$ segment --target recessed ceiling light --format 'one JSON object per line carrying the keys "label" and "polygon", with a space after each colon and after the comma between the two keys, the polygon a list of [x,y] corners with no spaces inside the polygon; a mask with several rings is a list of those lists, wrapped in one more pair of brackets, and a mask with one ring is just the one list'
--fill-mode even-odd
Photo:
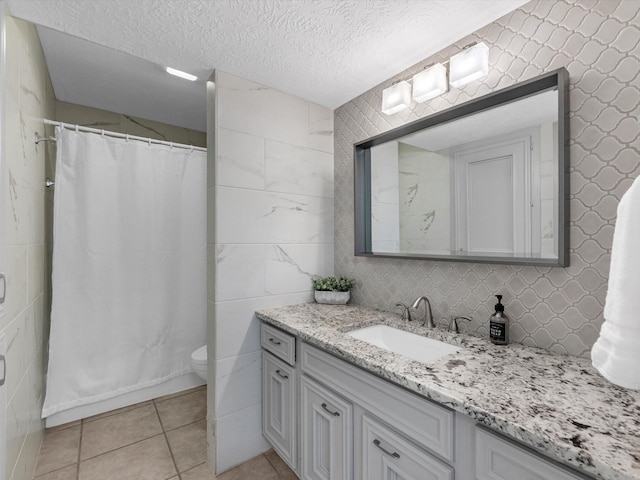
{"label": "recessed ceiling light", "polygon": [[191,81],[196,81],[198,77],[194,75],[169,67],[166,67],[166,72],[172,75]]}

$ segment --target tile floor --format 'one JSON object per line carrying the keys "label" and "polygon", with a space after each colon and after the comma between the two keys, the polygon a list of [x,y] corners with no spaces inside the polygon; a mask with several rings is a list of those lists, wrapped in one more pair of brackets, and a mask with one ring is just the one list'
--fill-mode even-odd
{"label": "tile floor", "polygon": [[216,477],[210,471],[206,462],[206,386],[193,389],[127,407],[56,427],[47,430],[38,460],[34,480],[296,480],[296,476],[273,451],[257,457],[236,468]]}

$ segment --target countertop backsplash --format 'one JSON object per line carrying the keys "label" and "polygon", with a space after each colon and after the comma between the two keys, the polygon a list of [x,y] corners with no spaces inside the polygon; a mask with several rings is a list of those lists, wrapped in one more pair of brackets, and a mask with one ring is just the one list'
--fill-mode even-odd
{"label": "countertop backsplash", "polygon": [[[340,107],[335,113],[335,271],[358,281],[350,303],[396,312],[395,302],[409,303],[422,294],[430,297],[435,321],[448,321],[451,314],[472,316],[468,331],[487,337],[489,316],[493,311],[494,294],[503,294],[507,314],[511,319],[511,340],[516,342],[574,356],[588,357],[601,327],[607,287],[611,245],[618,201],[640,172],[635,145],[640,141],[636,115],[640,97],[640,87],[636,81],[640,54],[640,1],[532,1]],[[566,67],[570,77],[570,266],[566,268],[457,263],[354,257],[353,185],[353,144],[378,134],[452,106],[555,69]],[[489,47],[489,76],[390,117],[380,111],[382,90],[396,80],[409,78],[428,65],[446,60],[472,41],[484,41]]]}

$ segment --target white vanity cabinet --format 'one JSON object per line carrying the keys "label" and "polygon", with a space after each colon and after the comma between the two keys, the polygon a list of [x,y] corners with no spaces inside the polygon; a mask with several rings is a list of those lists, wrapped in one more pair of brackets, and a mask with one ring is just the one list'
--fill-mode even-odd
{"label": "white vanity cabinet", "polygon": [[588,478],[565,467],[556,464],[550,460],[521,446],[516,443],[488,430],[478,427],[476,433],[476,471],[478,480],[514,480],[518,479],[537,480],[583,480]]}
{"label": "white vanity cabinet", "polygon": [[302,458],[301,473],[304,480],[351,480],[353,476],[352,459],[353,437],[352,404],[308,377],[303,376],[301,380],[301,438]]}
{"label": "white vanity cabinet", "polygon": [[263,435],[271,444],[281,457],[293,470],[297,469],[298,459],[297,444],[297,388],[298,374],[294,366],[285,361],[295,364],[295,338],[270,326],[263,324],[261,333],[263,346],[262,359],[262,419]]}
{"label": "white vanity cabinet", "polygon": [[[349,468],[334,475],[326,476],[308,475],[307,462],[317,464],[320,453],[327,455],[334,451],[326,450],[307,429],[317,429],[335,435],[337,444],[333,450],[340,450],[332,454],[340,461],[347,454],[347,464],[353,456],[353,478],[367,480],[402,478],[408,480],[454,480],[454,467],[441,459],[453,461],[454,412],[402,389],[312,346],[303,343],[300,350],[300,358],[302,377],[302,420],[303,480],[352,478]],[[327,423],[332,414],[326,411],[336,409],[330,402],[336,402],[344,411],[346,424],[338,424],[338,415],[334,416],[334,431]],[[353,408],[353,439],[350,438],[350,426],[351,408]],[[349,453],[351,440],[353,445],[353,455]],[[314,413],[313,418],[306,412],[312,409]],[[304,393],[308,388],[312,390],[311,394]],[[322,402],[326,402],[327,408],[322,408]],[[320,397],[316,397],[314,392],[320,392]]]}
{"label": "white vanity cabinet", "polygon": [[365,414],[362,419],[362,434],[361,441],[362,455],[361,466],[362,478],[369,480],[387,480],[392,479],[415,480],[453,480],[455,472],[453,468],[437,460],[433,456],[416,446],[401,435]]}
{"label": "white vanity cabinet", "polygon": [[504,436],[479,426],[468,416],[411,392],[307,343],[268,324],[262,324],[261,340],[263,348],[263,433],[278,453],[304,480],[586,480],[590,478]]}

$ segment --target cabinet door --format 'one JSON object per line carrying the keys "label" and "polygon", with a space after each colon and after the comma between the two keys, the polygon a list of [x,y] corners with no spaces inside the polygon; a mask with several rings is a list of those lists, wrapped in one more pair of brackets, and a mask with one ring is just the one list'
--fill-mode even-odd
{"label": "cabinet door", "polygon": [[363,478],[369,480],[453,480],[453,468],[420,449],[398,434],[367,415],[362,416],[362,466]]}
{"label": "cabinet door", "polygon": [[352,428],[352,405],[329,390],[304,375],[301,382],[302,397],[301,401],[302,473],[302,480],[352,480],[352,447],[353,441]]}
{"label": "cabinet door", "polygon": [[263,381],[262,389],[263,395],[263,435],[268,440],[283,459],[295,470],[297,466],[297,455],[296,448],[297,444],[296,431],[296,405],[295,370],[269,353],[263,351],[262,377]]}

